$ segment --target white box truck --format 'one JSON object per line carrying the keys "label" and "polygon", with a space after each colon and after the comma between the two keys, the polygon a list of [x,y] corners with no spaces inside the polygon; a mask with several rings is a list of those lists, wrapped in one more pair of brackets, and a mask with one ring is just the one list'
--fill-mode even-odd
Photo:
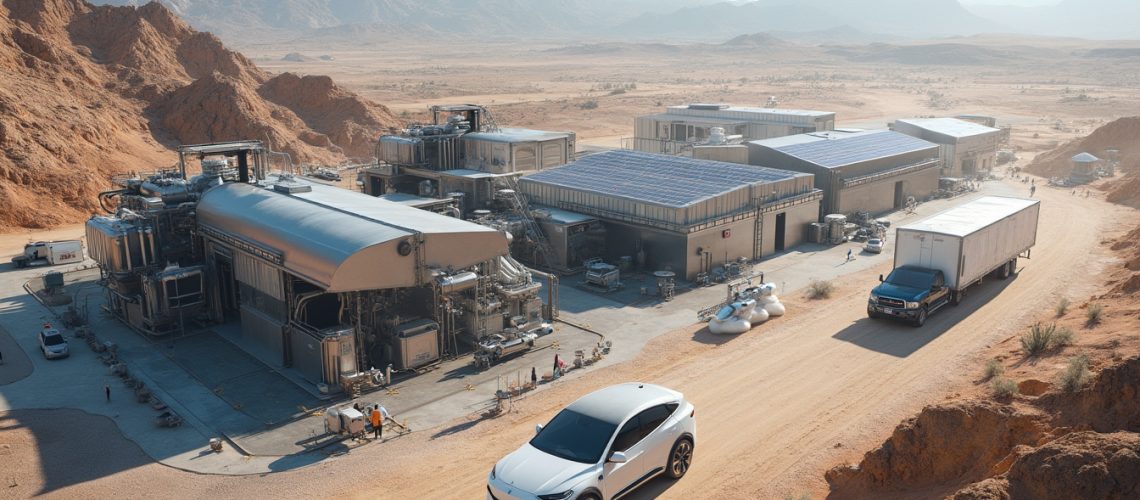
{"label": "white box truck", "polygon": [[1040,205],[1038,200],[995,196],[987,196],[945,211],[918,222],[898,227],[896,231],[894,269],[870,294],[867,311],[870,318],[892,317],[910,320],[917,326],[924,324],[928,315],[947,304],[958,305],[966,288],[993,273],[1004,280],[1015,271],[1018,257],[1023,255],[1027,258],[1036,241]]}
{"label": "white box truck", "polygon": [[83,262],[84,258],[81,240],[63,240],[61,241],[35,242],[26,245],[22,254],[12,258],[13,265],[19,268],[40,265],[54,265]]}

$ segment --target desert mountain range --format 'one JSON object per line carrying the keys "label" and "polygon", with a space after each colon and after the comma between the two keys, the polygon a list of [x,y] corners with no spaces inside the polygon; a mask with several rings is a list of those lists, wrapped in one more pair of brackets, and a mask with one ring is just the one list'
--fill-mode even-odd
{"label": "desert mountain range", "polygon": [[6,1],[0,7],[0,124],[0,227],[44,227],[83,219],[95,210],[96,193],[107,188],[110,174],[131,170],[143,171],[172,165],[174,158],[169,149],[181,144],[243,139],[268,140],[274,149],[288,153],[294,162],[332,162],[355,156],[369,156],[373,136],[399,124],[388,109],[342,89],[326,76],[268,75],[242,55],[227,49],[213,34],[196,31],[159,3],[135,7],[93,6],[81,0]]}
{"label": "desert mountain range", "polygon": [[[707,0],[440,0],[427,3],[408,0],[159,0],[199,29],[216,33],[226,39],[245,40],[254,30],[262,40],[270,35],[284,39],[344,32],[345,36],[380,36],[530,38],[579,38],[586,35],[614,40],[637,38],[664,41],[722,40],[759,31],[812,32],[843,28],[858,33],[860,38],[872,33],[884,41],[896,36],[924,38],[992,33],[1005,33],[1094,38],[1136,38],[1135,19],[1140,18],[1140,3],[1133,0],[1064,0],[1055,5],[1029,7],[961,4],[958,0],[819,0],[811,2],[792,0],[711,1]],[[150,0],[97,0],[98,4],[141,5]]]}

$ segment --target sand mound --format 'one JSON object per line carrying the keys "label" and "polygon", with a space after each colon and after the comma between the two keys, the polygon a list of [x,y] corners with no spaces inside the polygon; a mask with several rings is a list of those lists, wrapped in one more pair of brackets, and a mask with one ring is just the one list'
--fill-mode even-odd
{"label": "sand mound", "polygon": [[1110,202],[1132,207],[1135,208],[1140,208],[1140,172],[1134,172],[1122,178],[1107,183],[1101,188],[1106,191],[1106,200]]}
{"label": "sand mound", "polygon": [[1114,148],[1120,151],[1119,173],[1140,172],[1140,142],[1135,139],[1140,136],[1140,115],[1118,119],[1100,127],[1084,138],[1065,143],[1051,151],[1036,156],[1030,164],[1025,167],[1029,172],[1046,177],[1059,176],[1067,176],[1072,170],[1071,158],[1079,153],[1088,152],[1101,158],[1105,158],[1104,150]]}
{"label": "sand mound", "polygon": [[146,170],[174,163],[169,149],[181,143],[244,139],[270,139],[274,148],[290,153],[294,161],[331,161],[369,154],[368,139],[400,123],[387,109],[339,88],[325,77],[270,76],[240,54],[229,50],[212,34],[196,32],[156,1],[140,7],[95,7],[81,0],[47,0],[34,2],[4,2],[0,7],[0,124],[0,231],[20,227],[39,228],[83,220],[98,209],[95,194],[108,187],[108,175],[129,170]]}
{"label": "sand mound", "polygon": [[902,423],[883,445],[867,454],[858,466],[838,466],[826,474],[833,498],[861,498],[883,493],[902,492],[932,497],[945,495],[957,489],[954,499],[1007,498],[1135,498],[1140,492],[1140,417],[1140,357],[1134,357],[1100,371],[1093,383],[1074,393],[1050,392],[1030,402],[1028,409],[986,401],[966,402],[925,408],[919,415]]}

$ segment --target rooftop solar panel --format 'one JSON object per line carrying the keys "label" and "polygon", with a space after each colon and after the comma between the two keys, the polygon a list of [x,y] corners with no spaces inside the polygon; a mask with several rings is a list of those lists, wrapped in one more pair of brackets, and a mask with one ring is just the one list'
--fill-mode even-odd
{"label": "rooftop solar panel", "polygon": [[622,150],[616,150],[588,155],[566,166],[535,173],[523,178],[521,182],[532,182],[620,197],[677,208],[684,207],[745,186],[783,180],[807,174],[746,165]]}
{"label": "rooftop solar panel", "polygon": [[892,156],[911,152],[937,148],[935,144],[901,133],[890,131],[881,131],[872,133],[854,134],[809,142],[779,146],[772,148],[792,156],[828,168],[834,168],[870,160]]}

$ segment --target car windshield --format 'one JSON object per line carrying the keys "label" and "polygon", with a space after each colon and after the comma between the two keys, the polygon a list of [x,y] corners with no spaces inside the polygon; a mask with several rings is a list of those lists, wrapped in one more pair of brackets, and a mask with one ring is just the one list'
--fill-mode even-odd
{"label": "car windshield", "polygon": [[616,429],[616,425],[570,410],[564,409],[549,422],[530,442],[531,446],[541,451],[564,459],[582,463],[597,463]]}
{"label": "car windshield", "polygon": [[58,345],[65,343],[64,338],[59,334],[49,334],[44,336],[44,344],[50,346]]}
{"label": "car windshield", "polygon": [[891,284],[903,287],[922,289],[930,288],[933,279],[929,273],[899,268],[891,272],[886,281]]}
{"label": "car windshield", "polygon": [[868,244],[873,245],[877,245],[881,244],[881,240],[877,239],[870,239],[869,241],[868,239]]}

